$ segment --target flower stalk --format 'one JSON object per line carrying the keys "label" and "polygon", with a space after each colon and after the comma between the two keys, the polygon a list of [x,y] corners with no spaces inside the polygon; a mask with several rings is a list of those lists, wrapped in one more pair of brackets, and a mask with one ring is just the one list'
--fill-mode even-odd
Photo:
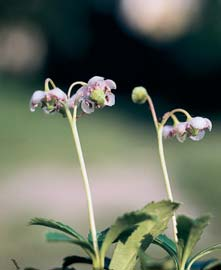
{"label": "flower stalk", "polygon": [[[157,135],[158,143],[158,148],[160,159],[160,161],[163,173],[166,189],[169,200],[172,202],[174,201],[168,173],[166,163],[163,145],[163,133],[162,135],[164,123],[159,123],[157,117],[156,112],[151,98],[147,93],[146,99],[149,105],[155,127]],[[178,242],[177,233],[177,225],[175,213],[172,217],[172,222],[174,239],[176,243]]]}
{"label": "flower stalk", "polygon": [[86,195],[88,207],[88,211],[90,227],[91,232],[94,251],[95,251],[96,261],[99,262],[99,252],[97,238],[96,228],[94,214],[92,199],[90,188],[89,181],[85,164],[78,132],[76,123],[77,119],[77,104],[74,108],[73,113],[73,118],[70,111],[66,106],[66,112],[67,116],[71,129],[74,141],[75,146],[76,148],[79,161],[83,180]]}

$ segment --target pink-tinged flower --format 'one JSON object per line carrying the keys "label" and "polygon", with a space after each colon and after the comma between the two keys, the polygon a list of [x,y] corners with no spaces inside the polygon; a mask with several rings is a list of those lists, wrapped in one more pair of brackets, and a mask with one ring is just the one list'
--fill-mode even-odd
{"label": "pink-tinged flower", "polygon": [[89,80],[87,85],[83,86],[69,99],[68,103],[70,108],[72,108],[76,105],[81,104],[81,108],[85,113],[89,114],[93,112],[94,112],[95,108],[101,108],[105,106],[113,106],[115,103],[115,97],[113,93],[111,91],[112,89],[116,89],[116,85],[114,81],[108,79],[106,80],[105,81],[103,77],[95,76]]}
{"label": "pink-tinged flower", "polygon": [[177,140],[180,142],[184,142],[187,136],[187,130],[188,122],[182,122],[178,123],[175,127],[175,131]]}
{"label": "pink-tinged flower", "polygon": [[31,98],[30,103],[30,109],[33,113],[34,112],[36,108],[40,106],[46,113],[50,113],[58,111],[60,111],[62,107],[63,109],[63,103],[67,101],[67,97],[65,93],[60,89],[58,88],[54,88],[54,89],[47,91],[38,90],[34,92]]}
{"label": "pink-tinged flower", "polygon": [[176,131],[174,127],[175,126],[167,125],[163,127],[162,135],[164,139],[168,139],[174,137],[176,133]]}
{"label": "pink-tinged flower", "polygon": [[205,131],[207,128],[210,132],[212,129],[212,124],[210,120],[206,118],[200,117],[195,117],[188,121],[187,131],[190,138],[191,139],[195,141],[199,141],[200,140],[204,137],[205,133]]}

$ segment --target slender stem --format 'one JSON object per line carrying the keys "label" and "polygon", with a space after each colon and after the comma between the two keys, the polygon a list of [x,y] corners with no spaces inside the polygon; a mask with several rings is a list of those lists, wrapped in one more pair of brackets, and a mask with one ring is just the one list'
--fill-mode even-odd
{"label": "slender stem", "polygon": [[71,129],[77,152],[79,161],[85,189],[87,200],[88,208],[89,220],[92,237],[93,245],[97,261],[99,262],[99,252],[97,238],[95,221],[92,200],[88,177],[84,160],[81,146],[79,137],[76,123],[77,113],[77,106],[74,106],[74,110],[73,119],[70,111],[66,106],[66,112],[67,116]]}
{"label": "slender stem", "polygon": [[188,118],[186,119],[191,119],[191,116],[186,110],[178,108],[179,109],[175,109],[171,111],[166,113],[163,117],[163,119],[161,123],[162,126],[164,126],[171,116],[172,119],[173,118],[175,113],[182,113]]}
{"label": "slender stem", "polygon": [[[158,122],[156,113],[152,100],[148,94],[147,101],[149,105],[153,120],[156,130],[158,141],[158,147],[161,165],[165,182],[167,194],[170,201],[172,202],[174,201],[173,199],[172,190],[170,184],[170,182],[166,165],[165,157],[164,153],[163,142],[163,138],[162,133],[163,129],[163,125]],[[172,217],[172,221],[174,238],[175,242],[178,242],[177,235],[177,225],[175,213]],[[167,118],[166,122],[168,120]]]}
{"label": "slender stem", "polygon": [[155,128],[156,128],[156,132],[158,133],[158,128],[159,124],[157,118],[156,112],[151,98],[148,94],[147,99],[147,101],[149,105],[149,106],[152,116]]}
{"label": "slender stem", "polygon": [[68,98],[70,98],[71,92],[74,86],[78,85],[79,84],[83,86],[88,84],[82,81],[78,81],[73,83],[72,83],[69,88],[68,91]]}
{"label": "slender stem", "polygon": [[[166,188],[169,200],[172,202],[174,201],[172,193],[172,191],[168,174],[165,157],[163,145],[163,135],[162,137],[163,126],[160,126],[158,129],[158,142],[159,152],[161,164],[162,169],[165,181]],[[177,225],[175,213],[172,217],[172,223],[173,229],[174,239],[176,243],[178,242],[177,233]]]}
{"label": "slender stem", "polygon": [[45,80],[45,90],[47,93],[50,89],[49,86],[49,82],[53,88],[56,88],[56,86],[52,79],[48,78]]}

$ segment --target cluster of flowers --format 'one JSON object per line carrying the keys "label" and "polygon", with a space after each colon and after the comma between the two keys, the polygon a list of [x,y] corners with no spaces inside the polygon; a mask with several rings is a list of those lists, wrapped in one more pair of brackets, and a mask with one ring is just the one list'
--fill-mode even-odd
{"label": "cluster of flowers", "polygon": [[194,117],[190,119],[185,122],[178,122],[180,123],[173,125],[175,126],[169,125],[165,125],[163,129],[163,137],[166,139],[170,138],[175,137],[181,142],[184,142],[187,137],[195,141],[199,141],[203,138],[205,134],[205,130],[208,129],[210,132],[212,128],[212,124],[210,120],[206,118],[201,117],[197,116],[199,117]]}
{"label": "cluster of flowers", "polygon": [[55,88],[51,90],[46,91],[38,90],[34,92],[31,98],[30,103],[30,110],[33,112],[36,108],[40,106],[46,113],[61,112],[66,104],[71,110],[76,106],[82,105],[81,106],[82,111],[88,114],[94,112],[95,108],[100,108],[106,106],[113,106],[115,103],[115,97],[111,90],[116,89],[116,85],[114,81],[110,80],[106,80],[105,81],[103,77],[95,76],[89,80],[87,84],[83,85],[73,96],[69,97],[59,88]]}

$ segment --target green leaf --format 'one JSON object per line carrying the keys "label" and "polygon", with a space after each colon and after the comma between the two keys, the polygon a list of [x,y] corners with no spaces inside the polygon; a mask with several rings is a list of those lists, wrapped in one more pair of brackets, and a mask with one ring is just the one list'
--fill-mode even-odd
{"label": "green leaf", "polygon": [[204,270],[220,270],[221,268],[221,261],[219,260],[213,260],[213,261],[206,265],[203,269]]}
{"label": "green leaf", "polygon": [[[119,241],[114,251],[110,266],[110,269],[115,270],[133,270],[136,264],[136,260],[137,258],[138,252],[142,244],[142,241],[146,235],[148,235],[155,224],[156,223],[154,219],[150,219],[146,221],[143,221],[127,240],[125,243],[123,243]],[[152,237],[150,241],[152,242]]]}
{"label": "green leaf", "polygon": [[85,241],[79,240],[77,238],[77,240],[70,237],[62,233],[52,232],[48,232],[46,235],[46,240],[49,242],[65,242],[69,243],[74,244],[81,247],[90,257],[94,257],[94,253],[93,246],[88,242],[84,240]]}
{"label": "green leaf", "polygon": [[156,237],[166,229],[169,220],[172,216],[174,211],[178,206],[178,203],[173,203],[169,201],[163,201],[155,203],[154,202],[149,204],[139,211],[153,218],[152,219],[148,219],[144,221],[137,224],[137,228],[135,230],[128,238],[125,243],[119,241],[113,255],[110,266],[110,269],[117,270],[131,270],[135,267],[137,260],[138,252],[141,247],[143,251],[150,245],[155,237]]}
{"label": "green leaf", "polygon": [[219,250],[221,250],[221,244],[217,244],[215,245],[214,245],[203,250],[197,253],[197,254],[190,258],[190,259],[187,264],[186,268],[187,270],[191,269],[192,264],[196,261],[205,256],[208,255],[213,252]]}
{"label": "green leaf", "polygon": [[195,219],[195,220],[185,216],[179,216],[177,219],[178,239],[178,250],[181,269],[184,269],[186,263],[192,253],[194,248],[199,240],[205,228],[208,225],[210,218],[209,214]]}
{"label": "green leaf", "polygon": [[[99,248],[100,248],[106,236],[106,235],[110,228],[106,228],[106,229],[100,232],[97,232],[97,239]],[[88,236],[88,240],[91,244],[93,243],[91,231],[90,233],[89,231]]]}
{"label": "green leaf", "polygon": [[173,260],[175,264],[176,269],[180,268],[179,267],[179,261],[176,246],[176,244],[170,239],[165,235],[160,235],[153,240],[153,244],[155,244],[159,246],[165,250],[170,256]]}
{"label": "green leaf", "polygon": [[137,211],[138,212],[134,212],[128,213],[117,219],[115,223],[111,226],[104,238],[103,242],[101,246],[100,252],[102,260],[104,258],[106,253],[110,246],[118,237],[122,232],[132,227],[138,223],[151,218],[150,216],[143,212]]}
{"label": "green leaf", "polygon": [[86,240],[83,236],[78,233],[72,228],[71,227],[60,222],[43,218],[35,218],[31,220],[29,224],[32,225],[38,225],[47,227],[59,230],[60,231],[64,232],[70,235],[79,240],[86,241]]}

